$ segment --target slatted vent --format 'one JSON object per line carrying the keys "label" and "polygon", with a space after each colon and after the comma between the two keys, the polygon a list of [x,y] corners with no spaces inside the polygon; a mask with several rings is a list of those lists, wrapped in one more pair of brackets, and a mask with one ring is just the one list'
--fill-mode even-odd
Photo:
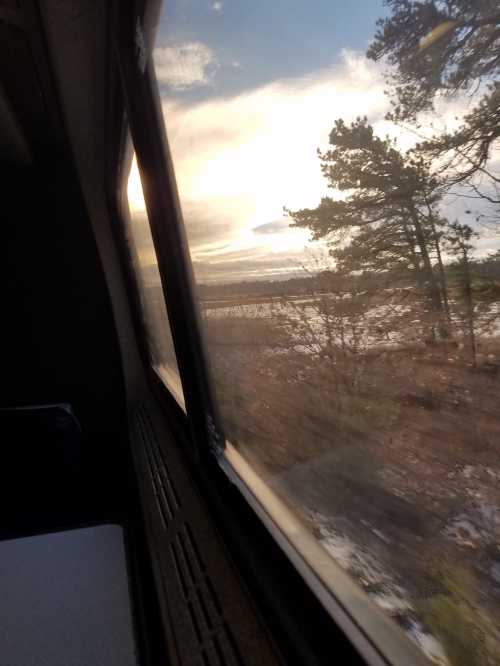
{"label": "slatted vent", "polygon": [[161,518],[164,529],[167,529],[176,514],[180,508],[180,500],[173,481],[170,476],[167,465],[161,452],[148,414],[146,410],[143,408],[138,411],[137,417],[137,421],[141,435],[148,463],[148,468],[156,499],[159,513]]}
{"label": "slatted vent", "polygon": [[171,475],[164,455],[160,447],[151,420],[146,410],[143,406],[137,413],[137,423],[144,446],[148,472],[156,500],[159,515],[167,540],[172,570],[182,598],[186,606],[196,644],[190,646],[190,650],[198,652],[200,659],[199,663],[205,666],[245,666],[244,660],[225,617],[219,597],[208,571],[205,559],[197,543],[195,534],[184,513],[184,508],[175,483]]}

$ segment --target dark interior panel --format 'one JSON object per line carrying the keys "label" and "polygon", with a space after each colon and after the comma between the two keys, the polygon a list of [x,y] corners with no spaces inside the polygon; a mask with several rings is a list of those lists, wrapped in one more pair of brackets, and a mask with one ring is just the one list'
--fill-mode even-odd
{"label": "dark interior panel", "polygon": [[[124,388],[119,350],[106,285],[78,184],[67,164],[50,161],[41,167],[3,168],[2,238],[3,256],[0,269],[4,312],[0,349],[2,376],[0,391],[0,407],[6,407],[69,402],[82,428],[85,466],[92,490],[86,499],[89,515],[106,507],[111,513],[119,509],[125,469],[126,445]],[[49,488],[57,487],[65,475],[55,465],[48,465],[37,471],[41,482]],[[31,447],[36,448],[37,442],[22,442],[28,465]],[[10,477],[16,486],[19,469]],[[5,442],[7,447],[20,445]]]}

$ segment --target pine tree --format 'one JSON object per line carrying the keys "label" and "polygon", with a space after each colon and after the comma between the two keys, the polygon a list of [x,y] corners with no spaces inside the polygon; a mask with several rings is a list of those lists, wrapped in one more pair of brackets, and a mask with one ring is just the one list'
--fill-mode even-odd
{"label": "pine tree", "polygon": [[[388,118],[398,123],[417,123],[420,112],[432,110],[439,99],[455,97],[466,92],[474,94],[479,90],[483,91],[477,105],[465,115],[458,130],[441,133],[429,141],[425,141],[418,147],[430,159],[439,159],[447,175],[448,184],[466,183],[472,191],[471,196],[489,201],[497,207],[500,202],[500,178],[497,170],[491,170],[489,164],[492,151],[500,138],[500,12],[498,3],[487,0],[433,0],[429,1],[387,0],[390,16],[377,22],[378,30],[366,56],[376,61],[384,59],[391,65],[387,77],[392,106]],[[479,188],[477,176],[482,176],[484,182]]]}
{"label": "pine tree", "polygon": [[393,95],[394,115],[401,120],[413,120],[421,111],[431,109],[438,94],[452,95],[471,88],[480,80],[496,80],[500,74],[500,10],[497,3],[485,0],[386,0],[390,16],[377,21],[378,30],[367,53],[368,57],[376,61],[385,58],[394,68],[389,75],[389,83]]}
{"label": "pine tree", "polygon": [[331,149],[319,154],[322,172],[331,188],[340,193],[343,198],[324,197],[317,208],[288,212],[296,226],[310,228],[314,239],[327,238],[332,246],[332,254],[340,266],[353,272],[366,270],[379,273],[401,271],[415,281],[427,304],[426,329],[434,339],[436,326],[442,337],[447,337],[446,312],[443,296],[443,287],[433,268],[431,254],[434,248],[440,241],[435,231],[435,213],[433,208],[439,200],[436,190],[438,183],[421,157],[401,153],[393,140],[376,136],[366,118],[359,118],[348,126],[342,119],[337,120],[329,138]]}

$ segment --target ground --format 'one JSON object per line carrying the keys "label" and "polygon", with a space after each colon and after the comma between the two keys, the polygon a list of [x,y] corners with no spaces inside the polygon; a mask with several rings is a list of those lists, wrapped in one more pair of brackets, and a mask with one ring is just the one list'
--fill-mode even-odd
{"label": "ground", "polygon": [[250,315],[207,317],[209,351],[228,438],[255,464],[268,481],[299,514],[328,551],[357,581],[380,608],[387,612],[435,663],[469,666],[500,664],[500,420],[497,415],[500,393],[500,338],[481,337],[474,367],[466,344],[407,344],[369,346],[349,355],[313,353],[303,345],[287,344],[278,321],[259,315],[254,305]]}

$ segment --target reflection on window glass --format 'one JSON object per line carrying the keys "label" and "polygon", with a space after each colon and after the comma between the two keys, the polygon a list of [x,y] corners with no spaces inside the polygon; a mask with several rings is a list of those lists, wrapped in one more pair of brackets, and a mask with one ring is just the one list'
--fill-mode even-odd
{"label": "reflection on window glass", "polygon": [[127,229],[127,236],[140,296],[142,310],[152,365],[180,405],[184,408],[184,399],[167,312],[163,295],[157,259],[154,247],[136,160],[134,155],[127,185],[127,197],[130,214],[130,223]]}
{"label": "reflection on window glass", "polygon": [[434,663],[467,666],[500,663],[500,306],[500,18],[497,1],[401,0],[320,3],[312,12],[310,2],[207,2],[204,10],[175,1],[166,3],[155,58],[217,392],[228,438],[272,487],[292,506],[324,547],[378,605]]}

